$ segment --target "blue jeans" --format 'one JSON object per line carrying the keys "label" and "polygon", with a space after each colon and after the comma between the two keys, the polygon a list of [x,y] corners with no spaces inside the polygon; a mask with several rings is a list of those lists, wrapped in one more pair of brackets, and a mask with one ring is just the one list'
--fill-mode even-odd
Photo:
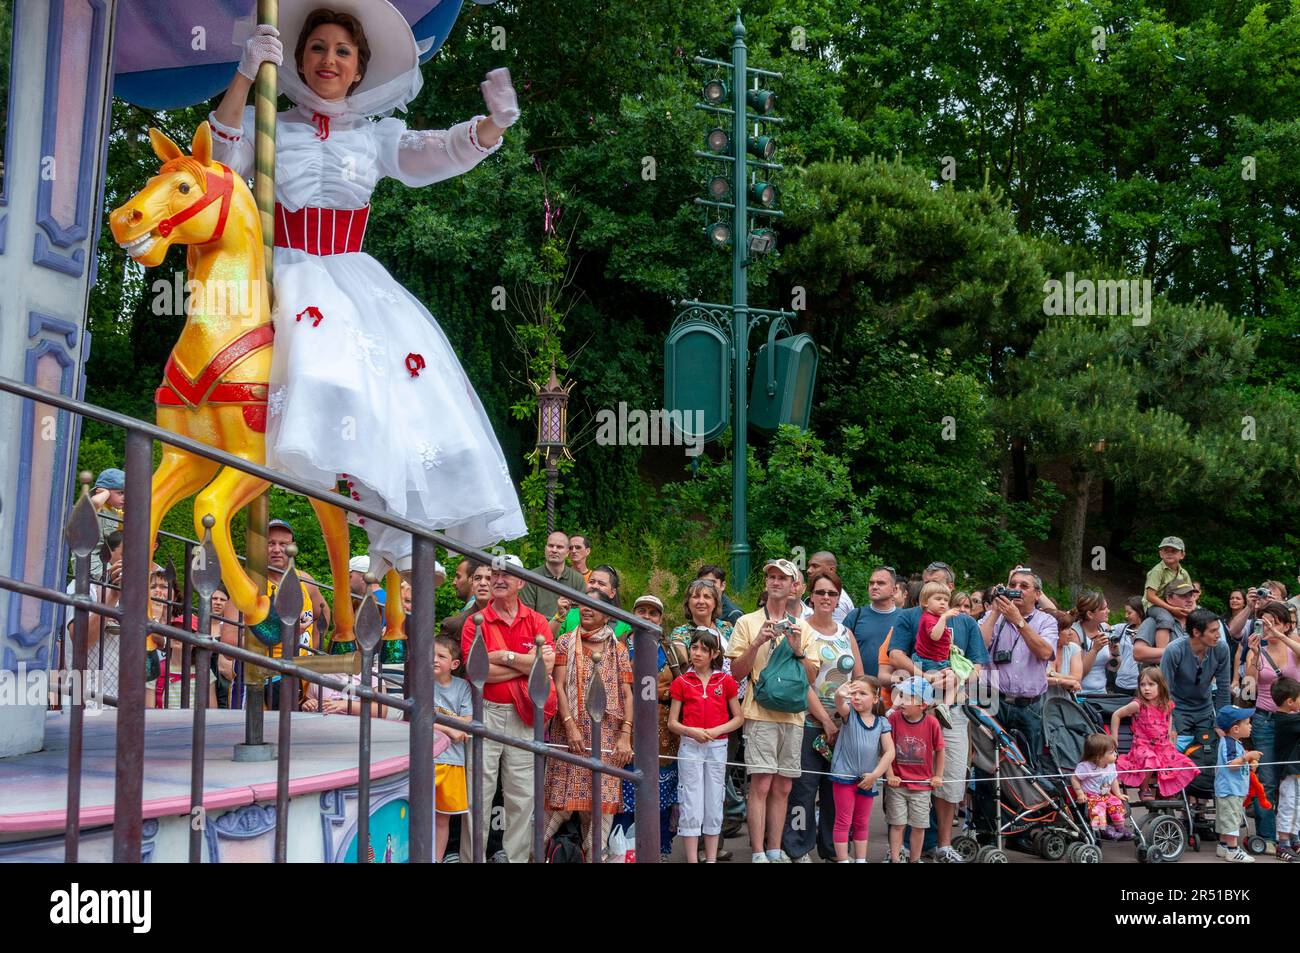
{"label": "blue jeans", "polygon": [[926,673],[950,668],[950,661],[946,659],[942,660],[937,660],[924,658],[914,653],[912,656],[912,662],[921,673]]}
{"label": "blue jeans", "polygon": [[1039,696],[1027,705],[1017,705],[1005,698],[1000,699],[996,714],[997,719],[1008,731],[1015,729],[1024,735],[1029,750],[1022,752],[1031,768],[1040,771],[1043,760],[1044,734],[1042,721],[1044,696]]}
{"label": "blue jeans", "polygon": [[1279,785],[1278,766],[1267,763],[1275,760],[1275,736],[1274,713],[1257,708],[1251,720],[1251,730],[1250,747],[1261,752],[1261,764],[1256,773],[1270,802],[1276,806],[1272,809],[1267,809],[1258,801],[1254,801],[1256,833],[1269,842],[1276,842],[1276,809]]}

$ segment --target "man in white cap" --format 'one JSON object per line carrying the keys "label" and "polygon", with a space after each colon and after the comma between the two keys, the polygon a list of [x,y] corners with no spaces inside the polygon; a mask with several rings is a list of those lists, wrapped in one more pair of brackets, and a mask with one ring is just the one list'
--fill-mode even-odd
{"label": "man in white cap", "polygon": [[[525,582],[496,565],[491,572],[491,599],[482,612],[483,633],[488,651],[489,671],[483,694],[485,726],[522,740],[533,738],[533,708],[528,693],[528,679],[537,651],[535,637],[543,637],[542,657],[549,673],[554,664],[554,637],[544,616],[520,602],[519,594]],[[484,746],[483,792],[494,792],[499,777],[502,785],[505,820],[503,844],[509,863],[527,863],[531,854],[531,831],[534,806],[534,757],[529,751],[486,739]],[[474,616],[469,616],[462,631],[462,657],[468,661],[476,635]],[[520,558],[508,553],[503,560],[510,565],[522,569]],[[480,823],[487,825],[488,805],[484,803]]]}
{"label": "man in white cap", "polygon": [[731,675],[739,681],[749,676],[753,682],[743,702],[745,757],[750,784],[747,815],[753,863],[789,862],[780,847],[792,781],[800,775],[805,711],[775,711],[757,703],[757,688],[776,648],[785,642],[802,665],[809,685],[817,674],[818,662],[807,657],[804,650],[814,636],[807,623],[786,611],[799,572],[789,560],[773,559],[765,565],[766,606],[744,616],[736,624],[726,655],[731,659]]}
{"label": "man in white cap", "polygon": [[378,602],[383,603],[383,589],[379,582],[367,583],[364,576],[370,572],[370,556],[362,554],[351,558],[349,562],[349,587],[352,594],[357,600],[363,599],[368,591],[376,591],[382,594],[376,597]]}

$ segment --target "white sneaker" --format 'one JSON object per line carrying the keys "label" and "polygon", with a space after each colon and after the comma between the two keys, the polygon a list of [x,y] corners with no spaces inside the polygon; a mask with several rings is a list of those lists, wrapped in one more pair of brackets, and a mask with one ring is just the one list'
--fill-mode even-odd
{"label": "white sneaker", "polygon": [[760,863],[770,863],[765,853],[759,852],[757,853],[753,853],[751,859],[751,863],[757,864]]}
{"label": "white sneaker", "polygon": [[792,861],[793,863],[806,864],[813,862],[812,855],[812,851],[809,852]]}
{"label": "white sneaker", "polygon": [[1223,844],[1219,844],[1216,853],[1220,860],[1236,863],[1255,863],[1254,858],[1240,847],[1230,848]]}
{"label": "white sneaker", "polygon": [[899,862],[904,863],[909,862],[910,858],[910,851],[908,847],[904,846],[899,849]]}
{"label": "white sneaker", "polygon": [[962,855],[949,845],[937,848],[934,854],[934,861],[940,863],[964,863]]}
{"label": "white sneaker", "polygon": [[783,850],[779,852],[779,856],[775,859],[768,858],[770,863],[792,863],[792,860]]}

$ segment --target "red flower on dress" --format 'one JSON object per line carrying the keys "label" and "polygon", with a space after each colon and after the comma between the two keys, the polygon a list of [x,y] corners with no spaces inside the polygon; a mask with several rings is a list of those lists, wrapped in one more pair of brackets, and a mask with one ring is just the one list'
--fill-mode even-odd
{"label": "red flower on dress", "polygon": [[418,377],[419,371],[426,367],[425,359],[419,353],[409,353],[405,360],[405,364],[412,378]]}
{"label": "red flower on dress", "polygon": [[312,327],[318,326],[323,318],[322,312],[315,306],[309,306],[297,314],[296,321],[301,321],[304,315],[312,319]]}

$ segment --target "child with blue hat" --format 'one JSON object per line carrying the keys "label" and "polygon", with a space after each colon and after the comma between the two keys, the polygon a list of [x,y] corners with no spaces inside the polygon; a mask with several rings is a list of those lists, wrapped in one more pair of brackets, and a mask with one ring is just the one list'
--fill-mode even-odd
{"label": "child with blue hat", "polygon": [[1238,863],[1253,863],[1255,859],[1240,847],[1238,835],[1244,822],[1244,800],[1248,791],[1250,767],[1261,759],[1260,751],[1246,751],[1240,740],[1250,736],[1253,710],[1225,704],[1216,714],[1216,732],[1220,736],[1214,785],[1215,801],[1215,831],[1221,836],[1216,855],[1224,861]]}

